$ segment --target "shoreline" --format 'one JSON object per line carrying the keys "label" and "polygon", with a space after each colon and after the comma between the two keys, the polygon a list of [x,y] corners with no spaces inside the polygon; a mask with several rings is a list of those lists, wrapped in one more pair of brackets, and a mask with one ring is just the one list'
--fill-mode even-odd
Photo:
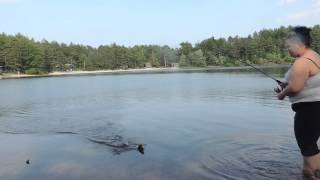
{"label": "shoreline", "polygon": [[[218,71],[233,70],[239,70],[250,69],[253,67],[247,66],[234,66],[230,67],[220,66],[209,66],[205,67],[200,67],[178,68],[148,68],[134,69],[130,69],[122,70],[124,69],[110,70],[105,70],[85,71],[81,71],[59,72],[54,72],[46,74],[40,75],[15,74],[7,73],[0,75],[0,80],[3,79],[11,79],[32,78],[49,77],[72,76],[79,76],[100,75],[104,75],[127,74],[144,74],[167,73],[175,73],[194,72],[213,71],[220,72]],[[256,67],[261,68],[269,68],[288,67],[291,65],[289,64],[267,64],[263,65],[255,65]]]}

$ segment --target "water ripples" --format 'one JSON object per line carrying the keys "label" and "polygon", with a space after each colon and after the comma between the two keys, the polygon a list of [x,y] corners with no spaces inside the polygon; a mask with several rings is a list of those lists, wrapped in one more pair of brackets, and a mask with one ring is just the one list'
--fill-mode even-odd
{"label": "water ripples", "polygon": [[[0,106],[0,129],[3,133],[20,134],[30,133],[37,134],[63,134],[69,136],[77,136],[100,147],[107,147],[114,154],[119,154],[136,149],[137,143],[145,143],[153,150],[148,157],[158,160],[157,167],[165,166],[163,171],[177,175],[171,168],[172,164],[183,167],[191,161],[197,165],[190,169],[184,168],[193,177],[203,177],[209,179],[245,180],[268,179],[296,179],[301,176],[300,153],[293,137],[292,122],[288,101],[278,101],[273,90],[273,82],[262,77],[256,77],[255,74],[204,73],[184,74],[175,74],[144,75],[124,76],[98,76],[71,78],[77,82],[73,84],[69,77],[50,79],[52,84],[58,83],[60,85],[45,87],[45,79],[29,81],[29,83],[43,84],[41,91],[36,89],[25,81],[16,81],[29,87],[25,90],[29,96],[25,98],[17,98],[11,102],[15,95],[8,97],[12,90],[3,83],[0,94],[0,99],[7,99],[8,104]],[[140,168],[145,169],[152,168],[142,164]],[[91,82],[93,88],[88,88],[87,82]],[[4,93],[7,97],[1,97]],[[171,179],[179,179],[178,176]],[[65,87],[64,91],[60,87]]]}
{"label": "water ripples", "polygon": [[[255,137],[241,136],[237,138],[225,138],[221,140],[215,140],[207,143],[207,147],[212,151],[206,151],[204,155],[210,158],[205,158],[199,165],[199,168],[203,170],[207,174],[214,179],[236,179],[234,180],[243,179],[247,180],[266,179],[296,179],[301,177],[301,167],[298,162],[302,161],[299,157],[300,153],[294,143],[294,138],[281,137],[274,137],[270,135],[259,135],[255,134]],[[266,143],[265,139],[270,139]]]}

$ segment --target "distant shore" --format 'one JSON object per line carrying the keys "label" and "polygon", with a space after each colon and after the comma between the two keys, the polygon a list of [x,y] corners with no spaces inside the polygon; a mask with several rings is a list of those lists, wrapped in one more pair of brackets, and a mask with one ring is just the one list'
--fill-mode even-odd
{"label": "distant shore", "polygon": [[[82,71],[54,72],[46,74],[38,75],[18,74],[8,73],[4,73],[0,75],[0,79],[13,79],[26,78],[47,77],[70,76],[91,75],[97,75],[118,74],[128,74],[161,73],[169,73],[188,72],[192,72],[213,71],[236,70],[247,69],[251,69],[251,67],[249,66],[237,66],[233,67],[215,66],[209,66],[207,67],[203,67],[199,68],[195,67],[183,68],[150,68],[132,69],[128,69],[106,70],[84,71]],[[263,68],[289,67],[291,65],[287,64],[269,64],[267,65],[256,65],[256,67]]]}

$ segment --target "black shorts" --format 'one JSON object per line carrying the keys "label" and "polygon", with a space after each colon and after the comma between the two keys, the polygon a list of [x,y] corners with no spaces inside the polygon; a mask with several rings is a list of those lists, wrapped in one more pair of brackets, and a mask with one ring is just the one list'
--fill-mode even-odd
{"label": "black shorts", "polygon": [[303,156],[311,156],[315,155],[319,153],[319,150],[317,144],[320,134],[320,101],[316,101],[318,102],[306,102],[296,103],[292,105],[292,109],[296,112],[294,119],[294,127],[295,135],[298,145]]}

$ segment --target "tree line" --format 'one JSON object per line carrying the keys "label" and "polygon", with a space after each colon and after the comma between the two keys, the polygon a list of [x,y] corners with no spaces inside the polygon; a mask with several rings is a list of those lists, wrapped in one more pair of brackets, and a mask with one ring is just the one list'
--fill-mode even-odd
{"label": "tree line", "polygon": [[[239,66],[242,59],[254,64],[277,63],[281,64],[290,62],[291,59],[285,47],[284,42],[286,35],[292,27],[281,27],[274,29],[265,29],[245,37],[238,36],[225,38],[218,38],[212,37],[204,40],[194,45],[188,42],[182,42],[179,48],[172,48],[168,46],[150,45],[138,45],[131,47],[122,46],[114,43],[109,45],[102,45],[98,47],[87,46],[79,44],[69,43],[71,44],[59,43],[54,41],[50,42],[46,40],[36,41],[21,34],[12,35],[0,34],[0,66],[7,72],[17,72],[31,74],[37,74],[48,73],[54,71],[79,70],[123,69],[134,68],[141,68],[148,64],[154,67],[168,67],[173,63],[178,63],[182,67],[228,66]],[[320,26],[316,25],[312,27],[312,35],[313,39],[312,48],[320,53]]]}

